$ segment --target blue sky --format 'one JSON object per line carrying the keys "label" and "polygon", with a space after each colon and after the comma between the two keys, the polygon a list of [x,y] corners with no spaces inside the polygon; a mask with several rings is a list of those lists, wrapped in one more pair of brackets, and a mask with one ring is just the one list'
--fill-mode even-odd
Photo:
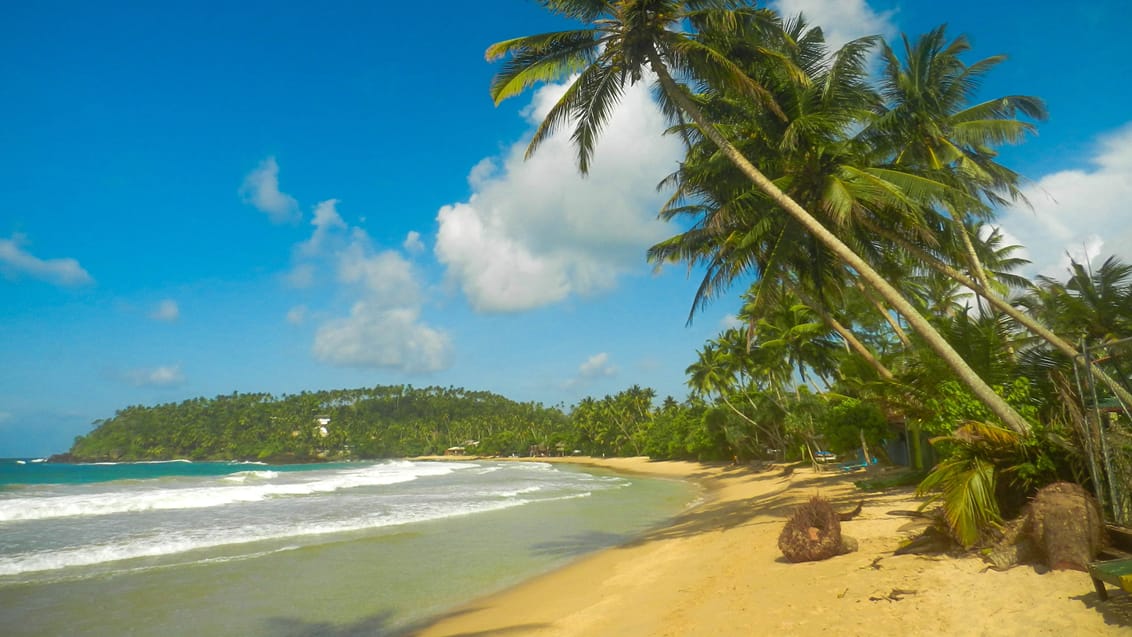
{"label": "blue sky", "polygon": [[[565,405],[639,384],[683,398],[685,368],[736,307],[735,296],[722,299],[684,326],[696,282],[679,267],[654,274],[643,258],[645,247],[675,232],[654,218],[660,199],[653,186],[672,168],[679,151],[643,92],[630,92],[598,150],[590,179],[577,178],[565,140],[551,139],[531,162],[520,161],[533,121],[560,89],[552,86],[493,107],[486,91],[494,70],[482,53],[494,41],[564,26],[530,0],[431,3],[423,16],[411,5],[346,2],[302,3],[27,3],[6,8],[0,34],[0,456],[39,455],[66,450],[72,438],[121,407],[243,391],[281,393],[382,384],[451,385],[494,391],[515,399]],[[1034,209],[1002,211],[1004,232],[1027,248],[1035,272],[1059,274],[1066,250],[1132,256],[1126,201],[1132,200],[1132,92],[1121,74],[1130,13],[1121,2],[891,2],[779,0],[783,12],[803,11],[836,41],[867,34],[917,34],[946,21],[952,34],[968,33],[977,56],[1010,55],[984,85],[987,96],[1021,92],[1046,98],[1052,116],[1035,139],[1003,153],[1006,162],[1027,176]]]}

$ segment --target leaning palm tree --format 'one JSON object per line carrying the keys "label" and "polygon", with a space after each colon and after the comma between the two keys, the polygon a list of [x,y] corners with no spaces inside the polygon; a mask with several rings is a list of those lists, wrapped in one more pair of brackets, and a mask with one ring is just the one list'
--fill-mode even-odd
{"label": "leaning palm tree", "polygon": [[[839,238],[764,175],[702,113],[690,88],[676,80],[677,76],[755,99],[772,112],[782,112],[761,86],[700,35],[714,32],[736,38],[781,31],[777,15],[734,0],[542,0],[542,4],[554,13],[583,22],[587,28],[522,37],[498,42],[487,49],[486,58],[491,61],[508,58],[490,86],[496,104],[538,83],[576,75],[559,101],[552,107],[530,141],[528,155],[560,127],[573,120],[573,141],[578,151],[579,170],[586,174],[598,134],[627,86],[643,81],[648,71],[655,75],[662,108],[675,119],[690,118],[699,133],[709,139],[746,177],[875,290],[904,318],[986,406],[1010,428],[1022,433],[1030,431],[1029,423],[985,383],[903,295]],[[771,49],[756,45],[753,50],[778,64],[787,63]]]}

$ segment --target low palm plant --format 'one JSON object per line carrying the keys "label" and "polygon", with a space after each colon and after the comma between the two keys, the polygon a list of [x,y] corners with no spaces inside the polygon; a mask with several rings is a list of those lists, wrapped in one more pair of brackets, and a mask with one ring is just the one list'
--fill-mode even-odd
{"label": "low palm plant", "polygon": [[994,456],[1006,456],[1018,446],[1018,436],[1011,431],[985,423],[972,421],[960,427],[952,434],[931,439],[933,445],[949,448],[950,456],[936,465],[918,487],[918,495],[930,495],[925,507],[935,502],[941,503],[945,521],[952,536],[965,547],[971,547],[980,541],[989,530],[996,528],[1002,523],[1002,518],[996,495],[998,472]]}
{"label": "low palm plant", "polygon": [[962,546],[969,548],[987,539],[1002,526],[1005,509],[1012,515],[1017,513],[1016,509],[1041,486],[1057,480],[1057,466],[1050,453],[1049,445],[1035,435],[1023,436],[1002,427],[978,421],[968,421],[950,434],[933,438],[930,442],[946,455],[919,484],[917,495],[930,497],[923,507],[939,501],[949,533]]}

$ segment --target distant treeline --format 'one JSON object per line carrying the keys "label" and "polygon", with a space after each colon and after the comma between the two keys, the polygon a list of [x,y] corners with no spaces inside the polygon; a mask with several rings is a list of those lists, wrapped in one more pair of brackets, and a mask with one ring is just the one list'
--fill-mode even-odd
{"label": "distant treeline", "polygon": [[57,459],[80,461],[128,461],[173,459],[289,462],[400,457],[440,454],[453,447],[464,447],[467,454],[488,455],[570,454],[617,455],[647,454],[660,458],[731,458],[733,454],[721,430],[713,434],[704,417],[706,406],[694,402],[678,403],[669,397],[661,406],[653,406],[654,391],[634,386],[614,396],[583,400],[567,414],[562,408],[517,402],[493,393],[466,389],[399,385],[357,389],[320,391],[278,396],[263,393],[231,394],[152,406],[132,406],[118,411],[113,417],[95,422],[95,428],[87,435],[77,437],[71,450]]}

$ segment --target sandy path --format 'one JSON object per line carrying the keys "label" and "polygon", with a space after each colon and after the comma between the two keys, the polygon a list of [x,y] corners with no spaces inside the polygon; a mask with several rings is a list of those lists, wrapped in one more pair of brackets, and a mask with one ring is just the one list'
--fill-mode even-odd
{"label": "sandy path", "polygon": [[[416,637],[468,637],[492,635],[670,637],[749,635],[1132,635],[1132,596],[1113,590],[1111,602],[1099,602],[1088,576],[1079,572],[1038,573],[1026,566],[1001,573],[987,570],[980,560],[892,555],[892,551],[914,530],[910,518],[888,515],[888,511],[915,509],[918,503],[907,488],[871,495],[856,491],[848,477],[800,469],[790,476],[680,462],[656,462],[635,458],[580,461],[618,470],[697,480],[707,488],[706,502],[627,546],[603,551],[504,592],[469,605],[412,634]],[[863,514],[843,524],[843,533],[859,540],[860,551],[817,563],[789,564],[781,558],[776,539],[791,508],[818,492],[846,511],[864,497]]]}

